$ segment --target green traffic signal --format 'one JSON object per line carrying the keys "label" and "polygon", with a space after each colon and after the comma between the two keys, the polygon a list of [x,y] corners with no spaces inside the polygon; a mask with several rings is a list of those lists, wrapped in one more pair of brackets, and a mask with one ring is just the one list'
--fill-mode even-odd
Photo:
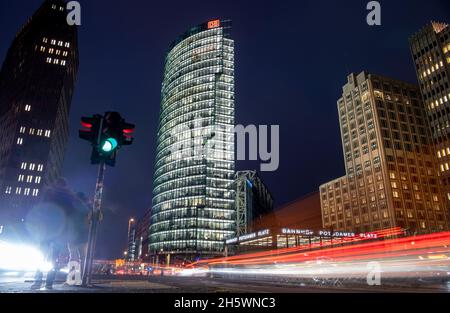
{"label": "green traffic signal", "polygon": [[103,142],[101,146],[101,150],[104,152],[111,152],[115,150],[118,146],[118,143],[116,139],[114,138],[108,138]]}

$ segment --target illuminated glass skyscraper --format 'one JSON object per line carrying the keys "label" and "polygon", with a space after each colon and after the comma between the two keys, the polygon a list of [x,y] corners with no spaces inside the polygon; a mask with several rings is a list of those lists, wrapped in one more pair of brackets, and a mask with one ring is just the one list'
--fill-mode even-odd
{"label": "illuminated glass skyscraper", "polygon": [[233,187],[234,164],[234,42],[230,37],[231,21],[213,20],[191,29],[173,43],[166,57],[158,133],[156,159],[154,178],[153,202],[150,232],[150,251],[153,255],[158,254],[177,256],[184,258],[222,254],[224,247],[224,240],[235,233],[235,219]]}

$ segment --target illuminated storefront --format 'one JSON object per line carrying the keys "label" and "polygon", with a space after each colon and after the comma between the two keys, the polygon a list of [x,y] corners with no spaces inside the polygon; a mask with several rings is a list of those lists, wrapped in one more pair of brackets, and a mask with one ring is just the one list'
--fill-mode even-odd
{"label": "illuminated storefront", "polygon": [[376,240],[388,237],[403,235],[404,231],[399,228],[388,229],[374,232],[358,233],[346,231],[317,230],[282,228],[274,228],[270,229],[266,229],[225,240],[226,252],[229,255],[255,251],[275,250],[280,249],[298,247],[302,247],[306,250],[310,250],[336,246],[358,242],[365,240]]}

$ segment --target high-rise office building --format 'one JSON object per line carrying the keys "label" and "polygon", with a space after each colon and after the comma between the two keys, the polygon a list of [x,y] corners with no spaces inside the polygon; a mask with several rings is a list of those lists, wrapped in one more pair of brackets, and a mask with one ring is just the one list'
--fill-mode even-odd
{"label": "high-rise office building", "polygon": [[172,255],[171,261],[178,255],[182,258],[222,254],[224,247],[224,240],[235,233],[235,217],[233,188],[234,170],[234,42],[230,37],[231,22],[223,20],[213,20],[190,29],[173,43],[166,57],[159,124],[154,179],[153,202],[150,231],[150,254]]}
{"label": "high-rise office building", "polygon": [[137,258],[136,248],[137,246],[137,240],[136,236],[137,232],[137,225],[134,219],[130,219],[129,221],[128,234],[128,240],[127,244],[126,257],[125,259],[128,261],[135,261]]}
{"label": "high-rise office building", "polygon": [[272,195],[256,171],[252,170],[250,171],[240,171],[236,173],[235,180],[235,197],[236,219],[236,235],[239,236],[252,232],[256,229],[255,227],[262,218],[273,211],[273,203],[274,201]]}
{"label": "high-rise office building", "polygon": [[68,117],[78,66],[77,28],[67,24],[65,2],[61,0],[46,0],[15,37],[8,51],[0,73],[0,225],[4,223],[6,228],[26,219],[27,210],[38,201],[44,187],[52,183],[60,174],[63,163],[65,148],[68,138]]}
{"label": "high-rise office building", "polygon": [[151,208],[145,212],[145,214],[138,221],[136,227],[136,243],[135,245],[136,255],[135,259],[142,261],[150,261],[149,254],[149,234],[151,214]]}
{"label": "high-rise office building", "polygon": [[357,76],[353,74],[348,76],[348,82],[343,89],[343,95],[338,101],[338,107],[343,148],[345,160],[346,176],[320,186],[323,226],[329,229],[362,232],[399,226],[413,233],[424,233],[443,230],[448,227],[448,218],[440,183],[432,143],[425,112],[418,87],[404,82],[362,72]]}
{"label": "high-rise office building", "polygon": [[410,38],[410,45],[424,104],[428,119],[434,145],[434,153],[438,161],[438,167],[440,174],[442,183],[446,197],[446,204],[447,212],[450,207],[450,26],[446,24],[440,23],[432,22]]}

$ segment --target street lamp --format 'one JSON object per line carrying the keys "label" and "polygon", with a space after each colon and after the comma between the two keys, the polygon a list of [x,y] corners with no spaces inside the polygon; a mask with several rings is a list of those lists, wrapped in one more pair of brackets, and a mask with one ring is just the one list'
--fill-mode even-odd
{"label": "street lamp", "polygon": [[130,218],[129,220],[128,229],[128,237],[129,237],[131,229],[132,222],[133,224],[135,220],[133,219],[135,218]]}

